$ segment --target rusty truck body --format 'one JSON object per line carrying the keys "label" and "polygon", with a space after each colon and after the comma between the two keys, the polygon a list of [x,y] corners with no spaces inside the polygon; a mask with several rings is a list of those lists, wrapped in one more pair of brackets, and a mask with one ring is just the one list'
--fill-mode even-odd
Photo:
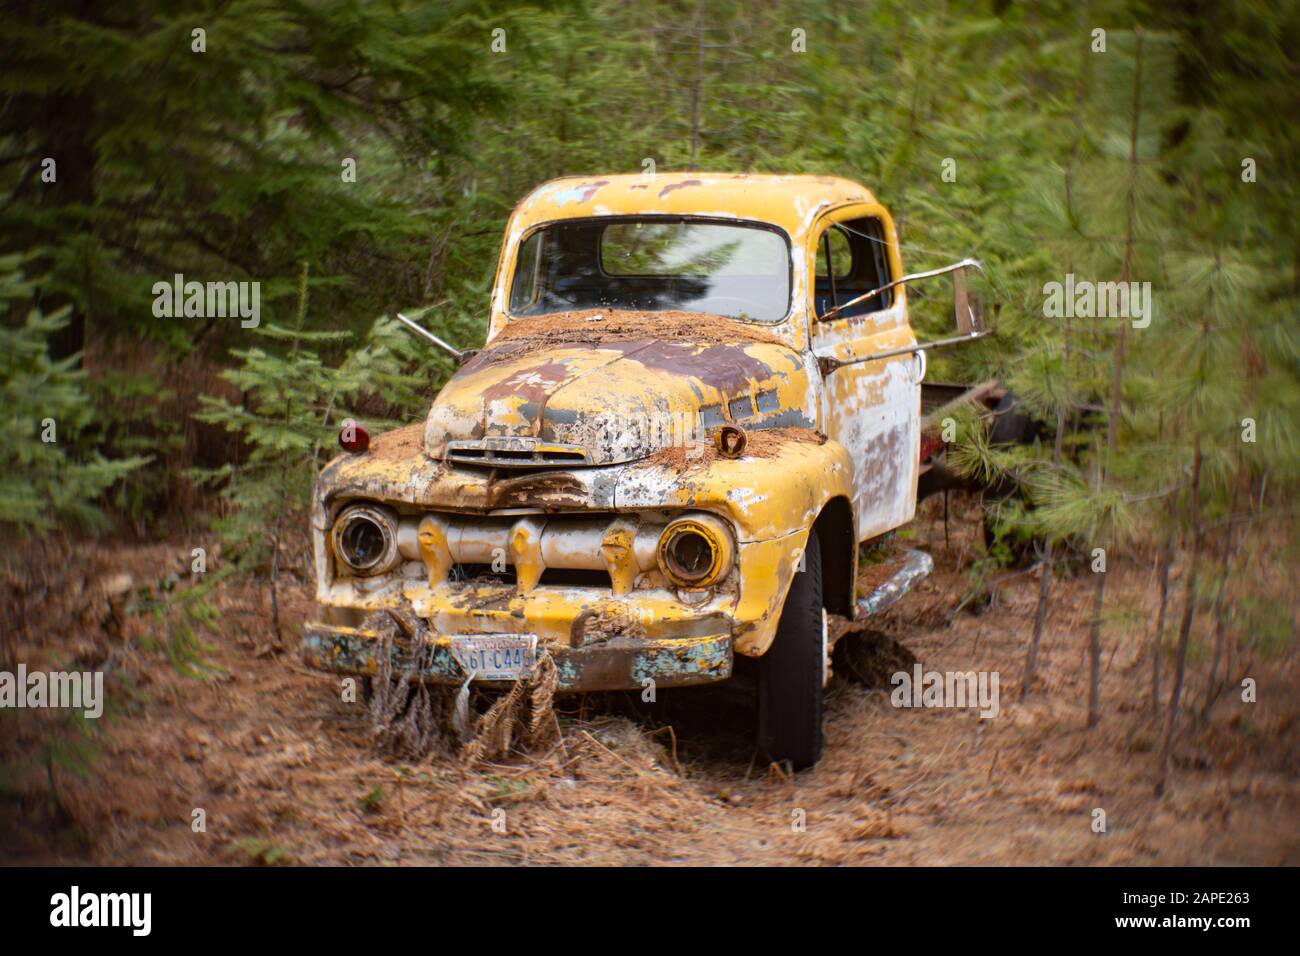
{"label": "rusty truck body", "polygon": [[491,295],[486,344],[463,359],[420,424],[390,432],[330,463],[320,474],[311,515],[319,615],[305,627],[305,660],[335,673],[376,674],[388,666],[432,683],[502,685],[524,678],[542,654],[553,657],[560,692],[677,687],[727,680],[741,658],[759,668],[758,742],[765,756],[802,767],[817,761],[822,745],[822,690],[828,671],[827,613],[861,617],[892,601],[930,568],[928,556],[911,552],[894,577],[870,594],[855,593],[860,546],[912,520],[922,469],[922,391],[927,347],[984,335],[968,314],[951,340],[921,344],[908,320],[908,281],[974,265],[971,261],[906,277],[891,214],[866,188],[838,177],[690,174],[569,178],[542,184],[518,205],[508,221]]}

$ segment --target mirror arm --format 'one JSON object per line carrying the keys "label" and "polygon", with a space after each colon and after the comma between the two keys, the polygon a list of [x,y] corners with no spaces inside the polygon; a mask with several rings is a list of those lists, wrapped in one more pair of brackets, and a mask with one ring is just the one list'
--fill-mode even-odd
{"label": "mirror arm", "polygon": [[905,275],[869,292],[831,309],[818,318],[818,321],[828,321],[847,309],[870,299],[901,284],[916,280],[930,278],[966,268],[974,268],[982,273],[982,265],[977,259],[967,258],[950,265],[922,272]]}
{"label": "mirror arm", "polygon": [[425,328],[397,311],[396,318],[410,329],[426,338],[452,357],[459,363],[462,363],[473,354],[473,351],[463,351],[456,348]]}
{"label": "mirror arm", "polygon": [[845,360],[841,360],[828,356],[819,357],[818,362],[821,373],[825,376],[842,367],[908,354],[970,342],[996,334],[996,329],[989,329],[927,342],[886,350],[862,357]]}

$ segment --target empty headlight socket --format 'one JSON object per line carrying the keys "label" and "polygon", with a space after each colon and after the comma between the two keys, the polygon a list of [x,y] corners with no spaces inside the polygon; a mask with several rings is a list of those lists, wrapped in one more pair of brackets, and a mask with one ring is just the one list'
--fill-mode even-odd
{"label": "empty headlight socket", "polygon": [[711,587],[728,574],[734,559],[734,548],[730,531],[721,519],[704,513],[694,513],[677,519],[669,523],[661,535],[658,548],[658,562],[662,573],[675,587],[694,590]]}
{"label": "empty headlight socket", "polygon": [[397,543],[398,525],[396,515],[388,509],[375,504],[357,503],[345,507],[338,515],[331,530],[331,543],[336,559],[354,576],[367,577],[385,573],[394,569],[400,560]]}

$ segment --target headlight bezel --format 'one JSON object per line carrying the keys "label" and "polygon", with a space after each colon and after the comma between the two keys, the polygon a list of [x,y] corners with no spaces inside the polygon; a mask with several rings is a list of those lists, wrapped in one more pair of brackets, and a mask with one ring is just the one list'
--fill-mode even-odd
{"label": "headlight bezel", "polygon": [[[355,502],[344,507],[337,515],[330,531],[330,542],[337,566],[349,576],[364,578],[377,576],[393,571],[400,562],[398,543],[398,522],[396,514],[386,507],[368,502]],[[374,558],[356,558],[356,549],[362,545],[355,537],[348,539],[350,535],[380,535],[377,541],[372,539],[368,547],[374,550]]]}
{"label": "headlight bezel", "polygon": [[[705,589],[718,585],[730,572],[734,564],[735,550],[731,532],[725,522],[713,515],[697,512],[675,518],[666,525],[661,533],[656,550],[658,567],[665,578],[676,587],[691,590]],[[691,546],[691,538],[705,542],[710,549],[708,566],[697,572],[693,567],[693,561],[679,550]]]}

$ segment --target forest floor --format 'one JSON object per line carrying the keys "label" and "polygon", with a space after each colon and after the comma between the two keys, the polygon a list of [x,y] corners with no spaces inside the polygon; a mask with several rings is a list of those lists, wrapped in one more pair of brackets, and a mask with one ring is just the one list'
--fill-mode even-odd
{"label": "forest floor", "polygon": [[[343,703],[338,677],[308,670],[298,661],[296,629],[312,610],[305,582],[281,595],[284,649],[269,639],[264,592],[244,585],[218,585],[214,627],[200,630],[202,673],[188,676],[185,634],[170,627],[165,586],[156,592],[158,606],[110,604],[107,614],[62,613],[50,599],[43,613],[75,640],[35,639],[17,649],[26,661],[91,661],[114,671],[108,713],[88,737],[74,726],[60,743],[50,712],[0,713],[0,863],[410,865],[439,864],[924,864],[1265,864],[1300,864],[1297,664],[1292,646],[1251,666],[1259,702],[1243,703],[1231,687],[1199,725],[1207,666],[1193,661],[1166,795],[1152,795],[1160,739],[1150,715],[1150,635],[1157,597],[1149,563],[1115,562],[1108,597],[1100,726],[1085,729],[1090,574],[1057,581],[1042,647],[1039,675],[1028,703],[1017,703],[1026,642],[1034,627],[1038,573],[1001,573],[993,599],[958,606],[971,587],[968,566],[980,557],[977,508],[957,499],[948,538],[933,506],[913,525],[911,542],[933,552],[936,573],[872,625],[914,654],[926,670],[999,672],[1000,712],[989,720],[970,710],[895,708],[887,685],[868,687],[838,672],[829,686],[825,757],[816,768],[793,776],[753,761],[750,706],[741,686],[661,692],[654,708],[626,706],[628,694],[559,700],[561,736],[542,751],[469,765],[447,750],[408,762],[376,756],[366,703]],[[113,592],[189,568],[188,544],[99,548],[95,564]],[[1212,623],[1201,618],[1195,632],[1202,647]],[[1105,813],[1105,832],[1094,831],[1098,808]]]}

